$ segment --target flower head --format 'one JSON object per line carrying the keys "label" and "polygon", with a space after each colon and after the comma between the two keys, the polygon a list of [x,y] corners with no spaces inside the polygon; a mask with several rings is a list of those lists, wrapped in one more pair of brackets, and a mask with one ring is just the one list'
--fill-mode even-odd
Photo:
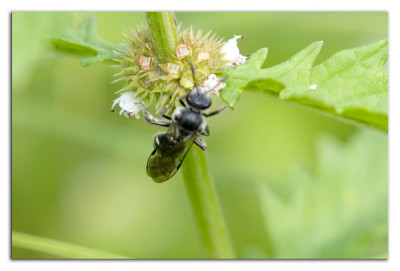
{"label": "flower head", "polygon": [[[194,32],[191,26],[178,34],[178,43],[175,51],[172,57],[168,63],[159,63],[153,44],[150,31],[147,24],[142,24],[137,30],[125,35],[127,38],[124,48],[118,51],[120,67],[122,68],[121,72],[116,75],[121,78],[116,80],[124,79],[127,83],[119,92],[129,91],[134,99],[138,98],[148,105],[155,103],[158,112],[164,106],[170,104],[170,110],[173,110],[176,105],[179,105],[178,97],[182,97],[191,90],[195,84],[202,85],[209,75],[215,73],[224,68],[227,61],[223,60],[223,53],[221,50],[223,43],[221,39],[217,39],[215,35],[205,34],[205,36],[201,30]],[[189,63],[191,62],[195,67],[195,74],[196,82],[193,82],[193,77]]]}
{"label": "flower head", "polygon": [[135,94],[135,92],[126,92],[120,95],[120,97],[114,100],[112,107],[112,110],[114,110],[114,107],[118,104],[121,109],[120,114],[124,114],[125,116],[129,118],[133,115],[138,119],[140,118],[139,113],[142,109],[142,103],[141,99],[135,98],[137,99],[134,98]]}
{"label": "flower head", "polygon": [[[134,114],[138,119],[141,109],[140,102],[148,106],[154,104],[158,113],[164,106],[168,105],[169,112],[173,111],[179,104],[179,98],[184,96],[193,89],[195,85],[203,87],[212,93],[218,96],[220,91],[226,84],[218,80],[216,74],[230,66],[240,65],[246,61],[246,57],[241,55],[237,46],[237,40],[243,36],[236,36],[225,43],[209,32],[205,34],[200,30],[196,32],[190,27],[180,32],[178,27],[178,41],[175,51],[167,63],[160,63],[157,57],[149,27],[145,22],[135,31],[125,34],[127,39],[122,48],[117,51],[119,64],[121,71],[115,75],[119,77],[116,81],[125,80],[125,86],[118,92],[122,95],[114,100],[113,109],[118,103],[121,108],[120,114],[130,117]],[[194,66],[195,75],[193,76],[190,63]]]}
{"label": "flower head", "polygon": [[246,62],[246,61],[248,57],[244,56],[241,55],[239,49],[237,45],[237,40],[239,39],[243,39],[243,35],[239,36],[237,35],[231,39],[226,42],[222,49],[222,51],[224,54],[223,59],[229,62],[225,65],[227,66],[231,66],[240,65]]}

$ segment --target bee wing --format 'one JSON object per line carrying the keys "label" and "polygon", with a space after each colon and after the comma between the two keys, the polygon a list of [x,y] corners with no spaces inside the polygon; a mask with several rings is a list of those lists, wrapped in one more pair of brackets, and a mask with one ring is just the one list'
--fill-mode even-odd
{"label": "bee wing", "polygon": [[[155,182],[159,183],[164,182],[173,177],[180,167],[183,160],[188,151],[192,145],[196,137],[194,136],[185,141],[179,142],[172,144],[166,144],[162,145],[162,143],[154,149],[148,160],[147,165],[147,173]],[[163,134],[158,135],[158,140],[161,141],[165,140],[169,137],[170,138],[173,134],[168,132]]]}

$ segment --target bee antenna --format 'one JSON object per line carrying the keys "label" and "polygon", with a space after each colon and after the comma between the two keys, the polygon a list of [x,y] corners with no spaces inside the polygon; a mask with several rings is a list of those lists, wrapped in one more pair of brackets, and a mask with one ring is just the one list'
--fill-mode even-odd
{"label": "bee antenna", "polygon": [[197,86],[195,76],[195,72],[193,63],[191,61],[189,62],[191,69],[194,82],[194,85],[197,90]]}
{"label": "bee antenna", "polygon": [[218,81],[212,88],[207,91],[210,92],[211,92],[218,87],[218,85],[222,83],[228,79],[229,79],[229,76],[224,76],[222,79],[218,80]]}
{"label": "bee antenna", "polygon": [[221,83],[227,80],[228,78],[229,80],[229,76],[224,76],[223,78],[219,80],[219,83]]}

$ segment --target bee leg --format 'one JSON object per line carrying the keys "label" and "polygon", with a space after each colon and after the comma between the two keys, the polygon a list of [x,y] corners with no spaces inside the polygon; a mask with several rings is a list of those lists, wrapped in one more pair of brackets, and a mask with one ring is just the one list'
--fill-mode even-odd
{"label": "bee leg", "polygon": [[168,120],[171,120],[171,117],[166,114],[165,112],[170,108],[172,104],[169,104],[165,106],[161,109],[160,114],[161,116]]}
{"label": "bee leg", "polygon": [[179,102],[180,102],[182,106],[186,108],[187,107],[184,101],[180,96],[179,98]]}
{"label": "bee leg", "polygon": [[194,143],[204,151],[207,149],[207,145],[203,138],[199,137],[197,137],[194,142]]}
{"label": "bee leg", "polygon": [[158,126],[169,127],[171,122],[162,120],[157,119],[149,112],[147,107],[143,104],[142,103],[143,114],[144,112],[144,117],[147,122],[151,124],[160,125]]}
{"label": "bee leg", "polygon": [[204,131],[201,132],[201,135],[208,136],[210,135],[210,133],[208,125],[207,124],[204,130]]}
{"label": "bee leg", "polygon": [[221,113],[228,108],[228,106],[225,106],[221,107],[221,108],[217,110],[207,114],[208,113],[203,113],[203,116],[208,117],[210,117]]}

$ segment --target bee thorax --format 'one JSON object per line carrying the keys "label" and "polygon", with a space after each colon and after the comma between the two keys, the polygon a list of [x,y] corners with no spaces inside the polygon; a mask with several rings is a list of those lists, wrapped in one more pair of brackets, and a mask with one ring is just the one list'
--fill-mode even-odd
{"label": "bee thorax", "polygon": [[177,123],[180,130],[188,132],[193,132],[200,131],[203,126],[204,120],[204,119],[201,114],[200,114],[189,109],[185,109],[180,111],[182,112],[178,112],[179,114],[174,113],[175,119],[173,120]]}

